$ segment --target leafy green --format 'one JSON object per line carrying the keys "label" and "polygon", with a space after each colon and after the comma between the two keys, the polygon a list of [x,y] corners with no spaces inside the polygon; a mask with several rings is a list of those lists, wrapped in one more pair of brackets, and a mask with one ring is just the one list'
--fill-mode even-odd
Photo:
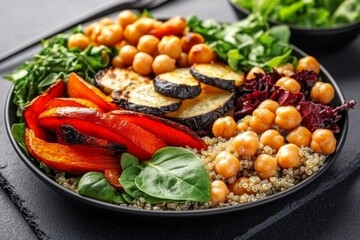
{"label": "leafy green", "polygon": [[248,72],[254,66],[270,69],[291,61],[291,56],[292,49],[289,43],[290,35],[290,31],[288,27],[284,25],[270,27],[264,17],[259,14],[251,14],[246,18],[237,22],[232,24],[226,23],[220,23],[210,20],[201,20],[195,16],[188,19],[188,25],[192,31],[197,32],[203,35],[206,41],[215,51],[221,60],[228,63],[230,67],[236,70]]}
{"label": "leafy green", "polygon": [[144,198],[147,202],[156,203],[170,201],[183,201],[187,200],[192,201],[205,202],[209,200],[210,196],[210,181],[206,170],[203,164],[196,154],[191,151],[182,148],[174,147],[166,147],[157,151],[150,160],[140,164],[128,159],[130,154],[123,155],[121,161],[122,166],[126,162],[131,162],[135,164],[131,165],[126,164],[127,168],[123,171],[120,178],[120,182],[126,193],[135,198]]}
{"label": "leafy green", "polygon": [[329,27],[352,22],[360,20],[360,0],[231,0],[236,4],[252,12],[258,12],[267,18],[268,17],[273,20],[286,23],[312,28],[321,27]]}
{"label": "leafy green", "polygon": [[16,123],[12,125],[11,130],[13,136],[15,140],[24,152],[28,154],[29,155],[26,147],[25,138],[25,124],[23,123]]}
{"label": "leafy green", "polygon": [[20,66],[11,74],[5,77],[15,84],[14,91],[14,97],[13,102],[18,106],[17,115],[22,120],[22,110],[31,100],[42,92],[59,78],[66,80],[69,73],[75,72],[91,83],[93,83],[93,78],[96,72],[106,67],[110,64],[110,56],[112,53],[112,49],[104,46],[90,46],[84,50],[78,49],[67,49],[68,34],[59,34],[49,39],[42,41],[42,50],[31,59]]}
{"label": "leafy green", "polygon": [[120,204],[125,202],[124,198],[123,198],[121,193],[120,193],[112,186],[110,184],[103,174],[98,172],[88,172],[82,176],[79,181],[77,186],[79,194],[85,196],[95,199],[107,202]]}

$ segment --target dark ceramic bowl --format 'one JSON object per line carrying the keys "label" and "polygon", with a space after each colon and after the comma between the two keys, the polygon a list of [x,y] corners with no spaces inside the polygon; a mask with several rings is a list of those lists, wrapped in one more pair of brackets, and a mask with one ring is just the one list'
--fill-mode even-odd
{"label": "dark ceramic bowl", "polygon": [[[360,33],[360,21],[355,21],[357,22],[341,25],[342,26],[323,28],[308,28],[280,22],[272,20],[268,20],[270,25],[277,25],[284,24],[288,25],[291,31],[291,35],[290,42],[296,46],[309,53],[318,53],[333,52],[338,50],[346,46],[352,42]],[[248,16],[251,12],[235,3],[231,0],[228,0],[238,17],[242,19]]]}
{"label": "dark ceramic bowl", "polygon": [[[298,191],[308,185],[325,172],[334,162],[338,156],[345,142],[348,128],[348,116],[347,112],[343,113],[342,118],[339,123],[341,131],[337,136],[337,143],[336,152],[329,156],[324,164],[318,172],[291,188],[273,195],[261,200],[229,207],[217,208],[202,210],[174,211],[158,211],[138,209],[120,206],[84,197],[61,186],[48,176],[44,171],[40,169],[38,163],[31,160],[19,146],[15,140],[11,132],[11,128],[12,124],[17,123],[18,119],[16,116],[16,106],[12,103],[13,95],[13,88],[11,88],[6,100],[5,107],[5,123],[8,136],[16,152],[25,165],[40,179],[53,189],[75,201],[75,202],[86,208],[102,212],[106,214],[113,214],[134,217],[140,219],[155,218],[168,220],[172,219],[177,221],[181,219],[188,219],[196,217],[201,217],[201,218],[235,213],[242,211],[256,208],[270,203],[283,198]],[[343,94],[334,80],[325,69],[321,66],[321,76],[323,81],[331,83],[335,87],[336,96],[332,103],[337,106],[345,102]],[[299,57],[307,56],[306,54],[297,48],[293,47],[295,55]]]}

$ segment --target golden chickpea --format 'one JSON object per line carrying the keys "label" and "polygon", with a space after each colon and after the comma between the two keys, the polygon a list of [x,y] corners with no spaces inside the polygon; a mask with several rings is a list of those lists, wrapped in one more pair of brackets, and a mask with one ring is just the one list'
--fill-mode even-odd
{"label": "golden chickpea", "polygon": [[77,33],[70,36],[68,41],[67,46],[69,49],[72,48],[78,48],[83,50],[83,49],[87,48],[90,43],[90,39],[85,35],[81,33]]}
{"label": "golden chickpea", "polygon": [[289,143],[290,144],[286,144],[279,148],[279,149],[276,155],[276,160],[277,158],[278,163],[281,167],[286,169],[289,168],[294,168],[300,165],[301,159],[299,153],[299,149],[295,144]]}
{"label": "golden chickpea", "polygon": [[326,129],[318,129],[314,131],[312,135],[312,139],[310,145],[313,150],[318,153],[327,154],[332,154],[336,149],[336,145],[337,141],[333,134],[330,130]]}
{"label": "golden chickpea", "polygon": [[247,194],[252,194],[254,193],[250,188],[246,187],[244,187],[244,185],[248,186],[250,181],[249,180],[247,177],[241,177],[237,179],[236,178],[235,182],[229,185],[229,190],[235,194],[240,196],[241,195],[246,193]]}
{"label": "golden chickpea", "polygon": [[192,47],[193,46],[197,44],[204,43],[205,41],[202,35],[201,35],[197,33],[192,32],[188,32],[188,33],[181,37],[181,44],[183,52],[188,53]]}
{"label": "golden chickpea", "polygon": [[186,20],[186,19],[180,16],[176,16],[169,19],[162,24],[162,27],[165,28],[169,26],[172,28],[173,28],[174,34],[175,35],[183,33],[187,25]]}
{"label": "golden chickpea", "polygon": [[239,155],[250,156],[254,156],[257,151],[259,147],[259,140],[257,134],[251,131],[246,131],[236,136],[233,140],[232,145],[235,150]]}
{"label": "golden chickpea", "polygon": [[322,82],[316,82],[314,86],[311,88],[311,92],[310,94],[312,99],[323,104],[327,104],[331,102],[334,99],[335,93],[334,87],[331,84]]}
{"label": "golden chickpea", "polygon": [[258,108],[253,111],[252,117],[250,120],[250,127],[257,132],[261,133],[270,128],[273,123],[274,123],[275,115],[274,113],[267,109],[263,108]]}
{"label": "golden chickpea", "polygon": [[112,59],[112,66],[120,68],[123,68],[127,66],[124,62],[121,56],[118,55],[116,56]]}
{"label": "golden chickpea", "polygon": [[152,69],[155,74],[159,74],[172,71],[173,70],[176,68],[175,63],[176,63],[175,59],[170,58],[169,56],[164,54],[161,54],[155,57],[152,65]]}
{"label": "golden chickpea", "polygon": [[301,86],[298,82],[298,81],[292,78],[288,77],[282,77],[274,84],[277,86],[278,86],[283,89],[290,92],[295,94],[300,93],[301,87]]}
{"label": "golden chickpea", "polygon": [[100,33],[97,38],[97,41],[101,44],[108,46],[113,46],[120,42],[122,40],[123,36],[123,30],[121,27],[121,26],[113,24],[114,25],[109,25],[103,26]]}
{"label": "golden chickpea", "polygon": [[189,67],[190,65],[188,61],[188,54],[183,52],[182,52],[179,57],[179,58],[176,59],[177,66],[181,68],[185,67]]}
{"label": "golden chickpea", "polygon": [[214,122],[212,127],[212,131],[215,137],[219,137],[228,138],[226,139],[233,137],[236,131],[237,127],[235,120],[230,116],[224,116],[226,117],[219,118]]}
{"label": "golden chickpea", "polygon": [[126,26],[133,23],[137,20],[138,17],[137,16],[133,11],[129,10],[124,10],[120,12],[117,17],[117,24],[119,24],[124,30]]}
{"label": "golden chickpea", "polygon": [[267,154],[261,154],[255,159],[254,164],[254,168],[255,170],[259,175],[262,179],[267,179],[276,175],[277,171],[276,172],[277,167],[277,163],[278,165],[276,158],[273,157]]}
{"label": "golden chickpea", "polygon": [[142,75],[148,75],[152,72],[152,68],[153,58],[152,56],[146,53],[142,52],[138,52],[134,57],[133,63],[132,64],[132,68],[138,73]]}
{"label": "golden chickpea", "polygon": [[318,61],[313,57],[312,56],[309,56],[299,59],[296,69],[297,72],[299,72],[303,70],[313,71],[318,74],[320,73],[320,65]]}
{"label": "golden chickpea", "polygon": [[238,158],[226,151],[224,151],[219,153],[216,157],[214,161],[215,167],[215,171],[222,176],[226,178],[232,177],[237,175],[238,172],[241,168],[241,164]]}
{"label": "golden chickpea", "polygon": [[280,106],[276,111],[275,123],[281,128],[286,130],[290,130],[296,127],[301,123],[302,119],[301,115],[295,107],[291,106]]}
{"label": "golden chickpea", "polygon": [[289,143],[292,143],[298,146],[299,147],[303,146],[308,147],[310,144],[312,136],[312,134],[306,127],[300,126],[290,132],[286,138]]}
{"label": "golden chickpea", "polygon": [[126,41],[132,45],[136,46],[140,38],[143,34],[138,30],[137,30],[135,25],[133,24],[128,24],[124,31],[124,37]]}
{"label": "golden chickpea", "polygon": [[140,32],[142,36],[146,34],[158,24],[158,21],[155,19],[147,17],[142,17],[140,18],[131,25],[134,25],[136,29],[136,30]]}
{"label": "golden chickpea", "polygon": [[193,45],[189,52],[188,57],[189,64],[191,65],[195,63],[201,64],[202,63],[209,63],[213,62],[216,58],[216,54],[215,53],[208,45],[204,43]]}
{"label": "golden chickpea", "polygon": [[115,23],[114,22],[111,18],[107,17],[105,17],[101,19],[97,22],[103,26],[111,25]]}
{"label": "golden chickpea", "polygon": [[265,72],[262,68],[258,67],[253,67],[247,74],[245,80],[250,80],[255,78],[255,73],[260,74],[265,74]]}
{"label": "golden chickpea", "polygon": [[95,28],[100,25],[98,22],[94,22],[90,24],[84,28],[84,34],[90,38]]}
{"label": "golden chickpea", "polygon": [[262,101],[257,108],[260,109],[267,109],[274,113],[276,112],[276,109],[281,105],[278,102],[270,99],[265,99],[267,100]]}
{"label": "golden chickpea", "polygon": [[99,44],[98,41],[98,37],[100,34],[103,27],[103,25],[99,23],[95,23],[91,31],[90,39],[93,43],[98,44]]}
{"label": "golden chickpea", "polygon": [[122,59],[123,63],[128,66],[132,65],[133,61],[135,56],[138,52],[137,48],[131,45],[126,45],[121,48],[120,47],[119,55]]}
{"label": "golden chickpea", "polygon": [[294,65],[291,63],[287,63],[277,68],[276,69],[278,73],[283,74],[288,77],[292,76],[294,74],[295,70]]}
{"label": "golden chickpea", "polygon": [[159,39],[154,36],[150,35],[142,35],[139,40],[137,45],[137,49],[140,51],[145,52],[151,55],[156,51],[159,43]]}
{"label": "golden chickpea", "polygon": [[160,41],[158,45],[158,50],[159,54],[165,54],[169,56],[174,59],[177,59],[180,55],[182,51],[181,47],[181,43],[179,38],[175,36],[164,36]]}
{"label": "golden chickpea", "polygon": [[229,193],[230,192],[227,186],[223,181],[219,180],[216,180],[211,183],[211,187],[210,200],[212,206],[215,206],[226,201],[227,197],[227,196]]}
{"label": "golden chickpea", "polygon": [[277,150],[282,146],[284,145],[285,141],[284,137],[276,130],[272,129],[269,129],[262,133],[262,134],[260,137],[260,142],[264,144],[265,145],[269,146],[274,149]]}

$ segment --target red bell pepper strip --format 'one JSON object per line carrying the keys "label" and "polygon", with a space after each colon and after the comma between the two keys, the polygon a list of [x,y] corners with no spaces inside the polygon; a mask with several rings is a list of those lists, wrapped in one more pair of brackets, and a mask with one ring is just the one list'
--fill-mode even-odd
{"label": "red bell pepper strip", "polygon": [[72,107],[85,107],[94,109],[100,112],[102,112],[102,109],[90,100],[79,98],[72,98],[58,97],[60,98],[55,98],[49,101],[45,106],[44,110],[46,110],[55,107],[67,107],[65,106]]}
{"label": "red bell pepper strip", "polygon": [[105,178],[107,179],[112,186],[119,190],[123,189],[123,188],[120,183],[119,179],[121,175],[121,170],[119,169],[106,169],[104,173]]}

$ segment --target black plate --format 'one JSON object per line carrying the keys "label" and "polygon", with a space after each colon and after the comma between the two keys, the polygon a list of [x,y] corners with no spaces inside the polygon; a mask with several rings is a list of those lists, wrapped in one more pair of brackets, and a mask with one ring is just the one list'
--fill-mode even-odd
{"label": "black plate", "polygon": [[[332,52],[336,51],[349,44],[360,34],[360,21],[356,21],[356,22],[334,27],[318,28],[308,28],[276,21],[268,19],[268,22],[272,25],[288,25],[291,31],[291,35],[290,42],[295,45],[304,50],[310,53],[317,52]],[[242,19],[248,16],[251,12],[235,3],[231,0],[228,0],[238,17]]]}
{"label": "black plate", "polygon": [[[293,187],[270,196],[264,199],[253,202],[242,204],[236,206],[199,210],[175,211],[160,211],[137,209],[128,207],[124,207],[84,197],[69,190],[61,186],[48,176],[39,168],[37,163],[28,158],[28,156],[24,153],[15,140],[11,133],[11,125],[19,120],[16,118],[16,106],[12,103],[13,95],[13,86],[8,93],[5,105],[5,123],[7,132],[11,142],[16,152],[20,158],[31,171],[40,179],[53,189],[70,198],[83,206],[96,210],[111,214],[115,214],[130,215],[134,217],[146,217],[169,218],[173,218],[177,219],[191,217],[203,217],[233,213],[244,210],[254,208],[261,205],[264,205],[289,195],[301,189],[309,184],[321,175],[331,166],[338,156],[345,142],[348,128],[348,116],[347,112],[343,113],[342,119],[339,123],[339,125],[341,132],[337,137],[337,145],[336,152],[328,157],[326,161],[319,171]],[[323,81],[331,83],[335,87],[336,95],[333,104],[337,106],[342,104],[345,100],[342,92],[336,83],[327,71],[321,66],[321,76]],[[296,47],[293,47],[295,55],[299,57],[305,56],[307,55]]]}

